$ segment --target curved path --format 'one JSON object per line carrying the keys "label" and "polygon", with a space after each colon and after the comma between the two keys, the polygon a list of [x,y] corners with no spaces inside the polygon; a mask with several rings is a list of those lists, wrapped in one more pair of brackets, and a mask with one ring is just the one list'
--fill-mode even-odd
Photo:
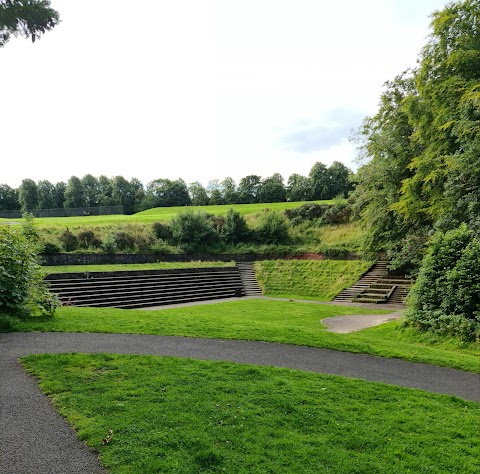
{"label": "curved path", "polygon": [[164,355],[209,360],[218,360],[293,368],[320,373],[345,376],[421,389],[480,402],[480,375],[418,363],[411,363],[399,360],[292,345],[259,342],[142,335],[78,333],[12,333],[0,335],[0,472],[26,474],[78,474],[83,473],[94,474],[103,472],[98,463],[95,454],[86,448],[76,437],[69,425],[54,410],[47,399],[39,390],[34,380],[24,372],[18,361],[19,357],[30,354],[75,352],[94,353],[105,352],[125,354]]}

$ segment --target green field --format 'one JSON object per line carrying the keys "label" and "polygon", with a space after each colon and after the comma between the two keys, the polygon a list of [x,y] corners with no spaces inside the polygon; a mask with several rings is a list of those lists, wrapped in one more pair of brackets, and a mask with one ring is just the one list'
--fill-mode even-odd
{"label": "green field", "polygon": [[111,474],[183,473],[188,474],[223,472],[232,473],[312,473],[396,473],[434,474],[441,473],[478,474],[480,454],[478,431],[480,404],[440,395],[333,376],[318,375],[294,370],[219,362],[198,361],[165,357],[71,354],[30,356],[21,360],[28,371],[40,379],[40,384],[64,417],[74,426],[80,438],[100,453],[100,460]]}
{"label": "green field", "polygon": [[[306,202],[305,201],[300,202],[268,203],[201,206],[166,207],[150,209],[133,215],[115,215],[93,216],[62,217],[48,218],[36,218],[35,221],[39,227],[55,226],[64,227],[87,226],[95,226],[114,225],[130,223],[152,223],[158,221],[167,221],[179,213],[188,209],[195,210],[200,210],[217,215],[226,215],[228,209],[232,208],[243,215],[258,213],[265,209],[276,210],[282,211],[286,209],[292,209],[300,206]],[[20,219],[0,219],[0,223],[17,223]],[[333,204],[341,201],[336,200],[330,200],[326,201],[314,201],[320,204]]]}

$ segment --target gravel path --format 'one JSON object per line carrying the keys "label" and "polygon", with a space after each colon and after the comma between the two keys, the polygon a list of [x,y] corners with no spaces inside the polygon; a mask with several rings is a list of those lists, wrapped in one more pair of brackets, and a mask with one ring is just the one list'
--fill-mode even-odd
{"label": "gravel path", "polygon": [[118,334],[66,333],[12,333],[0,335],[0,472],[7,474],[59,474],[102,473],[95,455],[80,442],[66,422],[54,410],[45,396],[41,394],[34,380],[25,374],[17,359],[27,354],[78,352],[91,353],[105,352],[126,354],[165,355],[208,360],[218,360],[293,368],[319,373],[332,374],[397,385],[457,396],[466,399],[480,402],[480,375],[423,364],[411,363],[399,360],[299,346],[261,342]]}

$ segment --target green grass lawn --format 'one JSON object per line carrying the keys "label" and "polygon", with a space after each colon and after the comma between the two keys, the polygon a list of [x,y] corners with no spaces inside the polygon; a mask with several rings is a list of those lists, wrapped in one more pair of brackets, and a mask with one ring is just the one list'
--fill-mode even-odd
{"label": "green grass lawn", "polygon": [[[168,221],[177,214],[187,209],[198,210],[202,210],[209,213],[219,215],[226,215],[228,209],[232,208],[243,215],[258,213],[267,208],[273,210],[279,210],[292,209],[301,206],[305,201],[299,202],[269,203],[245,204],[239,204],[208,206],[195,206],[167,207],[150,209],[133,215],[116,215],[86,216],[35,218],[36,224],[40,227],[58,226],[63,227],[115,225],[130,223],[152,223],[156,221]],[[326,201],[314,201],[320,204],[335,204],[343,200],[328,200]],[[17,222],[22,219],[0,219],[0,223]]]}
{"label": "green grass lawn", "polygon": [[432,345],[432,341],[423,341],[411,330],[402,328],[399,322],[388,323],[382,326],[348,334],[337,334],[326,331],[320,320],[327,317],[352,314],[385,313],[386,311],[343,306],[264,300],[242,300],[229,302],[152,311],[103,308],[64,307],[59,309],[56,316],[50,319],[35,318],[16,323],[15,331],[91,332],[146,334],[264,341],[294,344],[391,357],[461,369],[480,373],[480,346],[476,345],[459,346],[450,341],[445,345],[440,341]]}
{"label": "green grass lawn", "polygon": [[440,395],[333,376],[327,376],[286,369],[162,357],[70,354],[31,356],[21,359],[28,371],[40,379],[40,384],[64,417],[74,426],[80,438],[100,453],[100,460],[111,474],[181,473],[185,474],[222,472],[244,474],[259,473],[344,474],[401,473],[430,474],[450,473],[469,474],[479,473],[480,441],[478,434],[480,404]]}
{"label": "green grass lawn", "polygon": [[234,262],[194,261],[192,262],[163,262],[140,264],[113,264],[91,265],[79,265],[57,266],[43,266],[44,274],[65,273],[103,272],[142,270],[163,270],[189,268],[200,268],[223,267],[227,267],[234,266]]}
{"label": "green grass lawn", "polygon": [[344,289],[349,287],[356,282],[365,271],[371,266],[372,262],[360,260],[308,260],[268,260],[255,262],[255,268],[258,281],[264,295],[300,299],[313,299],[321,301],[330,301]]}

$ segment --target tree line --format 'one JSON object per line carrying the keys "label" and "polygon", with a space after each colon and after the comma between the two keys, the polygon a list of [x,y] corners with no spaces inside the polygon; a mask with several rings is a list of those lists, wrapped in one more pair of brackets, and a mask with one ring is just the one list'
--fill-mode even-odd
{"label": "tree line", "polygon": [[386,84],[377,114],[366,119],[358,133],[359,147],[367,162],[357,173],[357,186],[353,194],[356,210],[366,229],[365,251],[372,253],[386,251],[394,268],[411,268],[418,276],[407,314],[418,328],[458,334],[468,339],[480,339],[480,251],[480,0],[464,0],[454,2],[432,15],[431,33],[419,57],[418,66],[401,74]]}
{"label": "tree line", "polygon": [[145,186],[136,178],[128,180],[121,176],[110,178],[105,176],[95,177],[89,174],[82,177],[72,176],[65,182],[52,183],[47,180],[35,181],[31,179],[24,179],[18,188],[13,188],[6,184],[0,184],[0,211],[13,210],[31,211],[38,209],[75,208],[122,205],[125,213],[129,214],[156,207],[216,205],[221,204],[241,204],[331,199],[337,197],[346,197],[352,188],[352,171],[340,162],[334,162],[329,167],[317,161],[312,167],[308,176],[293,173],[285,184],[282,176],[278,172],[267,178],[256,175],[249,175],[241,179],[238,184],[230,177],[221,180],[211,180],[206,187],[197,181],[187,184],[184,180],[154,179]]}

